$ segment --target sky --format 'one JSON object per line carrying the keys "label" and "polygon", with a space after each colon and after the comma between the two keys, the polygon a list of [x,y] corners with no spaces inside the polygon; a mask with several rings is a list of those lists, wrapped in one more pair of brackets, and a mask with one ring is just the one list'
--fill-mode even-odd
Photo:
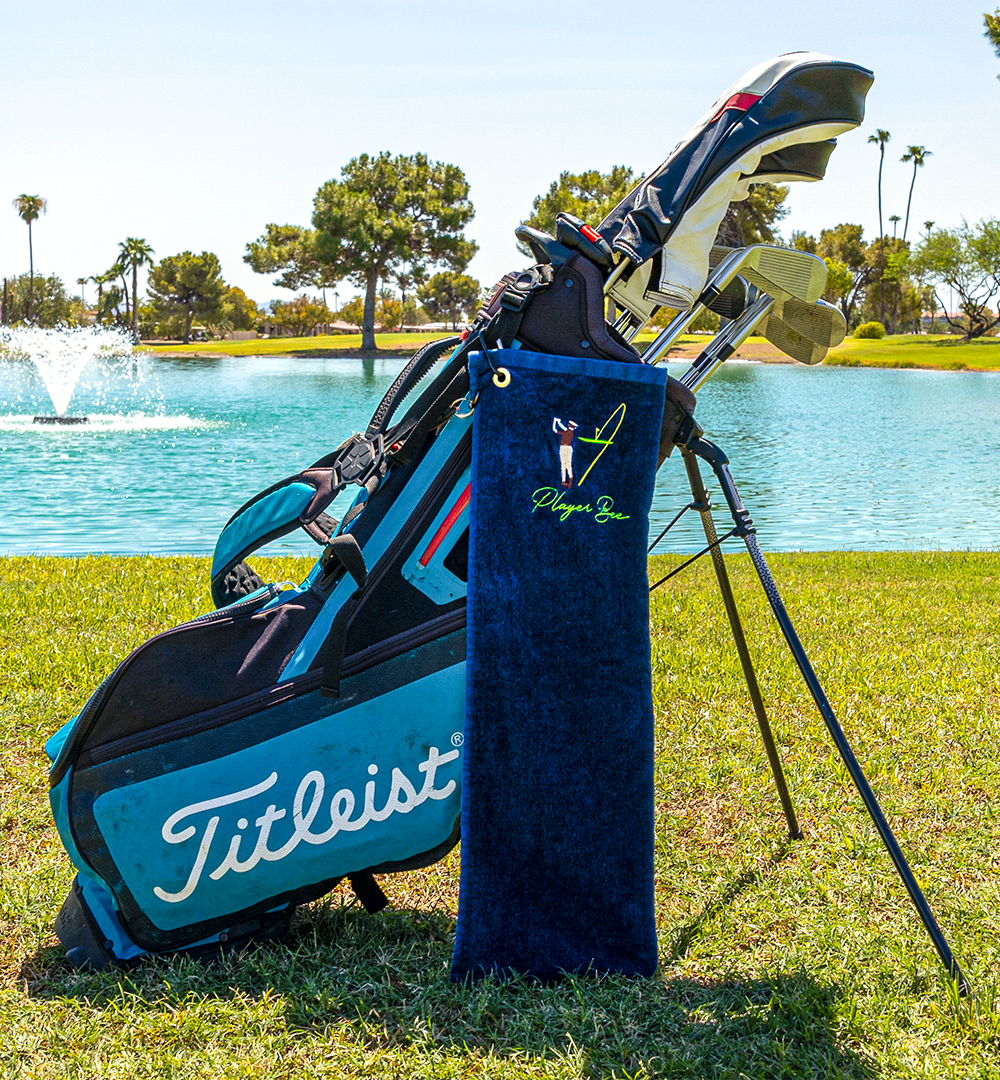
{"label": "sky", "polygon": [[[49,210],[33,227],[36,272],[56,273],[77,292],[76,279],[105,271],[128,235],[145,238],[160,258],[187,249],[217,253],[226,279],[261,303],[291,296],[241,262],[246,246],[270,222],[308,225],[316,189],[360,152],[425,153],[464,169],[477,214],[466,231],[481,247],[468,271],[487,285],[523,263],[512,232],[560,172],[629,165],[638,173],[654,168],[727,87],[756,64],[784,52],[808,49],[860,63],[876,72],[862,128],[841,136],[822,183],[792,185],[784,235],[855,221],[876,236],[878,149],[866,140],[878,128],[890,130],[883,181],[884,217],[904,214],[912,169],[898,160],[911,143],[933,151],[916,179],[909,237],[929,219],[945,227],[1000,215],[999,61],[983,36],[983,16],[998,0],[890,3],[869,0],[676,3],[535,0],[529,4],[380,0],[376,3],[308,0],[280,4],[248,0],[128,0],[39,0],[29,5],[0,0],[0,94],[5,122],[0,157],[0,275],[27,271],[27,231],[9,202],[22,192],[47,197]],[[338,290],[341,303],[360,290],[346,283]]]}

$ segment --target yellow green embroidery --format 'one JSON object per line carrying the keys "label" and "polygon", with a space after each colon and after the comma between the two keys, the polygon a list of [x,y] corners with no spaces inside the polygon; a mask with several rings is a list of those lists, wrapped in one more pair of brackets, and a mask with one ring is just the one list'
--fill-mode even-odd
{"label": "yellow green embroidery", "polygon": [[[600,445],[601,449],[593,461],[578,482],[577,487],[581,487],[587,477],[608,447],[612,444],[615,437],[623,422],[627,406],[623,402],[610,416],[599,429],[595,427],[595,435],[593,439],[582,436],[577,437],[581,443],[590,443]],[[609,438],[603,438],[605,432],[617,416],[617,422]]]}

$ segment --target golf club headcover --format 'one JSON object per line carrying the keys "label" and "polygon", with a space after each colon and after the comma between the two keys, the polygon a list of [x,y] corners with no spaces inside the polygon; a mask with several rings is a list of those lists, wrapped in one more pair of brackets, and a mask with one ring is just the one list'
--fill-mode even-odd
{"label": "golf club headcover", "polygon": [[653,901],[653,738],[646,546],[666,382],[666,371],[646,365],[503,350],[472,355],[470,400],[474,401],[468,601],[467,705],[463,773],[461,888],[452,980],[517,974],[549,981],[567,972],[651,975],[658,963]]}
{"label": "golf club headcover", "polygon": [[706,282],[711,246],[729,202],[747,199],[751,183],[821,179],[836,136],[857,127],[864,118],[865,97],[874,79],[872,72],[861,66],[813,52],[788,53],[756,66],[728,89],[655,171],[643,179],[595,229],[606,243],[638,267],[656,257],[646,291],[647,298],[665,306],[688,311]]}

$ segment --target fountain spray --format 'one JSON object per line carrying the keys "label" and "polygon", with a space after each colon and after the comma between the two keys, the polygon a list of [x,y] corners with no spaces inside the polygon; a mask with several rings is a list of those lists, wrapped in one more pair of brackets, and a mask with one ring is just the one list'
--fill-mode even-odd
{"label": "fountain spray", "polygon": [[102,327],[62,328],[46,329],[34,327],[0,328],[0,356],[33,362],[48,391],[55,412],[50,415],[35,415],[33,422],[39,424],[79,424],[88,422],[88,417],[68,415],[69,406],[78,381],[85,368],[95,359],[131,355],[133,351],[132,338],[126,331]]}

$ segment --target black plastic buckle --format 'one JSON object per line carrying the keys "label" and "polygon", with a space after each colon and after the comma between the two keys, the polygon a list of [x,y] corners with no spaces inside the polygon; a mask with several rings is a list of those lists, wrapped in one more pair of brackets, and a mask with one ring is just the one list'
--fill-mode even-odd
{"label": "black plastic buckle", "polygon": [[377,473],[384,473],[386,468],[384,439],[381,434],[368,438],[359,434],[354,436],[351,442],[347,445],[336,463],[340,481],[344,484],[353,483],[363,487],[371,477]]}
{"label": "black plastic buckle", "polygon": [[501,295],[500,305],[504,309],[515,312],[520,312],[531,295],[546,288],[551,284],[554,275],[552,266],[547,264],[532,267],[518,274],[514,281],[506,286]]}
{"label": "black plastic buckle", "polygon": [[680,422],[677,431],[673,437],[673,444],[684,448],[694,439],[700,439],[704,434],[703,430],[691,414],[677,405],[677,410],[683,417]]}

